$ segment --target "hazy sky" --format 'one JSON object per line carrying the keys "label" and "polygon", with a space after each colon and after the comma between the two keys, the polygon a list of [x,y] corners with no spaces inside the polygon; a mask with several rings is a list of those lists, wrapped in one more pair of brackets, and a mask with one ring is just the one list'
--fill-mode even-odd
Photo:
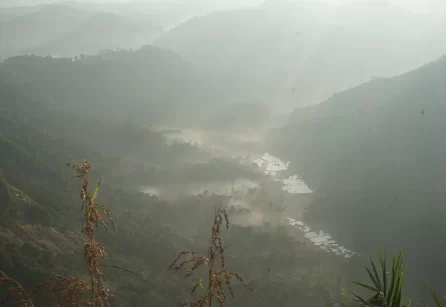
{"label": "hazy sky", "polygon": [[[407,8],[420,13],[437,13],[446,11],[446,0],[389,0],[396,5]],[[0,0],[0,6],[11,5],[13,2],[15,5],[49,3],[62,2],[67,0]],[[242,3],[246,5],[251,4],[255,5],[263,2],[263,0],[200,0],[202,1],[219,3],[217,1],[223,1],[226,3],[230,2],[239,4]],[[76,1],[103,3],[116,3],[118,2],[123,3],[130,2],[133,0],[78,0]],[[330,3],[339,3],[351,1],[386,1],[384,0],[321,0],[319,1]],[[138,2],[161,2],[165,1],[174,2],[178,1],[185,2],[189,1],[194,2],[199,2],[196,0],[138,0]],[[288,0],[291,1],[303,1],[301,0]]]}
{"label": "hazy sky", "polygon": [[[415,11],[422,12],[432,11],[434,12],[439,9],[446,9],[446,0],[389,0],[393,3],[399,6],[404,7],[411,9]],[[344,2],[353,1],[374,1],[372,0],[320,0],[330,3]],[[262,0],[240,0],[240,2],[248,3],[251,2],[255,4],[263,2]],[[94,1],[109,2],[118,2],[116,1],[124,2],[128,2],[132,0],[96,0]],[[148,0],[146,1],[157,2],[156,0]],[[223,1],[228,2],[228,0],[220,0]],[[161,2],[164,0],[157,0]],[[383,1],[381,0],[374,0],[377,1]],[[298,1],[300,0],[293,0]],[[145,1],[141,0],[139,1]],[[206,1],[212,1],[208,0]]]}
{"label": "hazy sky", "polygon": [[[446,8],[446,0],[389,0],[393,3],[399,6],[408,8],[415,11],[420,12],[426,12],[430,11],[434,12],[438,10],[438,9],[442,10]],[[339,3],[351,1],[383,1],[381,0],[320,0],[330,3]],[[256,4],[263,2],[262,0],[240,0],[239,2],[249,3]],[[132,0],[95,0],[93,1],[110,2],[129,2]],[[146,0],[153,2],[161,2],[164,0]],[[223,1],[228,2],[228,0],[220,0]],[[298,0],[290,0],[293,1],[300,1]],[[210,1],[212,0],[205,0]],[[145,1],[141,0],[139,1]]]}

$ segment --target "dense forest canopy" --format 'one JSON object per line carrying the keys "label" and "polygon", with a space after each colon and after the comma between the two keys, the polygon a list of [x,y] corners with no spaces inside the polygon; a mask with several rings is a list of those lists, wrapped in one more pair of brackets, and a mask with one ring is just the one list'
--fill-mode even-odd
{"label": "dense forest canopy", "polygon": [[[117,120],[125,120],[149,124],[153,122],[163,123],[169,119],[180,119],[174,110],[184,113],[191,112],[187,109],[199,107],[203,100],[212,97],[209,87],[199,88],[208,81],[201,79],[190,65],[173,52],[150,46],[145,46],[136,51],[109,51],[93,56],[87,56],[81,55],[75,58],[58,58],[31,56],[12,57],[2,62],[0,70],[5,73],[9,73],[15,77],[17,83],[22,84],[34,91],[33,95],[39,95],[43,99],[52,101],[55,108],[62,106],[76,112],[85,117],[106,118]],[[180,99],[182,104],[178,105]],[[175,91],[170,90],[175,87]]]}

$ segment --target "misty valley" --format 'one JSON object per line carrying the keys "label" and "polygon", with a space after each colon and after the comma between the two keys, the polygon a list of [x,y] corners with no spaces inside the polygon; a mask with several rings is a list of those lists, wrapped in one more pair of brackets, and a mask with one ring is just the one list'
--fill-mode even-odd
{"label": "misty valley", "polygon": [[442,2],[410,0],[242,0],[238,1],[172,0],[4,0],[0,2],[0,305],[25,307],[46,306],[263,307],[320,306],[376,307],[443,306],[446,302],[445,230],[446,210],[446,6]]}

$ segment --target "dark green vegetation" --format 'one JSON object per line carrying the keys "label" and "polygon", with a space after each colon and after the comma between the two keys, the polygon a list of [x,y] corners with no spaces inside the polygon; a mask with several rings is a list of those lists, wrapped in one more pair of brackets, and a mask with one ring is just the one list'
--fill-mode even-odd
{"label": "dark green vegetation", "polygon": [[[188,297],[189,283],[179,276],[166,272],[171,261],[183,249],[205,251],[208,244],[208,232],[216,205],[229,209],[230,197],[206,193],[198,196],[184,197],[172,203],[168,203],[156,197],[126,190],[112,184],[124,168],[136,166],[143,156],[160,167],[173,161],[167,154],[171,148],[160,133],[148,128],[106,120],[97,120],[79,116],[64,105],[63,101],[51,103],[44,99],[45,95],[31,78],[26,82],[19,82],[19,76],[3,72],[0,87],[0,163],[1,175],[0,268],[9,276],[21,282],[26,291],[31,291],[37,283],[46,280],[56,273],[66,277],[84,274],[84,268],[80,222],[78,192],[70,171],[63,163],[84,158],[97,162],[93,167],[91,180],[95,182],[103,177],[99,201],[108,205],[113,214],[117,231],[105,233],[98,228],[97,239],[109,254],[101,269],[104,274],[104,284],[110,289],[112,306],[175,306]],[[243,276],[248,286],[257,289],[256,293],[246,293],[243,285],[233,284],[235,298],[229,300],[231,306],[270,306],[274,304],[293,306],[297,300],[311,306],[329,294],[328,289],[335,289],[346,278],[339,273],[346,262],[340,258],[318,252],[272,220],[270,224],[258,223],[252,226],[232,225],[223,239],[230,248],[231,256],[226,259],[228,268]],[[208,176],[220,174],[218,163],[225,163],[223,169],[227,170],[232,163],[217,160],[209,162]],[[252,207],[263,207],[261,192],[253,188],[249,202]],[[206,171],[201,165],[202,170],[189,173],[188,180]],[[229,217],[237,218],[238,210],[230,210]],[[177,144],[173,147],[178,154],[183,148]],[[118,270],[112,267],[117,266],[130,271]]]}
{"label": "dark green vegetation", "polygon": [[316,225],[321,225],[333,235],[347,242],[362,254],[370,254],[378,248],[390,251],[400,249],[404,251],[411,267],[411,276],[407,283],[415,297],[419,291],[427,293],[425,287],[419,285],[419,280],[430,279],[434,284],[441,284],[446,268],[442,265],[446,252],[440,247],[446,238],[444,230],[446,173],[446,143],[444,138],[446,109],[446,91],[442,80],[446,77],[446,59],[440,59],[409,73],[388,79],[377,79],[337,95],[317,106],[295,110],[289,123],[282,131],[278,149],[284,157],[291,160],[293,171],[301,175],[316,193],[316,199],[305,216]]}
{"label": "dark green vegetation", "polygon": [[178,55],[170,51],[154,47],[148,46],[135,51],[107,51],[102,54],[91,56],[81,56],[75,59],[67,58],[58,59],[47,57],[27,56],[9,58],[0,65],[0,71],[16,78],[12,82],[25,86],[33,97],[42,97],[42,99],[53,101],[53,109],[58,107],[76,112],[86,118],[106,118],[120,120],[130,120],[135,123],[162,123],[178,121],[181,125],[181,118],[191,119],[194,114],[193,109],[204,109],[199,103],[211,98],[210,89],[206,87],[207,82],[196,73],[193,68]]}
{"label": "dark green vegetation", "polygon": [[[365,297],[354,292],[342,290],[343,299],[341,300],[335,298],[333,306],[350,307],[354,306],[367,307],[376,307],[380,306],[397,307],[409,307],[412,303],[411,299],[406,299],[404,286],[407,273],[407,265],[404,263],[402,251],[398,254],[394,254],[392,258],[392,265],[388,267],[386,256],[379,253],[379,263],[377,266],[373,260],[371,260],[371,267],[366,268],[370,283],[355,281],[354,283],[367,293]],[[442,301],[438,296],[435,290],[431,289],[431,293],[437,307],[444,307]],[[325,305],[328,307],[332,306],[330,303],[324,300]]]}

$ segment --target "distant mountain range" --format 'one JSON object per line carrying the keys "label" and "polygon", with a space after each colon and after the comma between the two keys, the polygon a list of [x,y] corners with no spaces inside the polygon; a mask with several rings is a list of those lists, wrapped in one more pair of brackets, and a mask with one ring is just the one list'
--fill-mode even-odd
{"label": "distant mountain range", "polygon": [[[5,14],[18,14],[13,19],[5,17],[0,27],[0,33],[4,38],[0,47],[0,56],[4,59],[13,55],[34,53],[41,56],[72,57],[82,54],[97,54],[100,50],[137,49],[143,45],[151,44],[174,51],[191,64],[206,79],[213,80],[215,95],[228,104],[237,101],[265,101],[280,112],[287,112],[298,106],[311,105],[327,99],[335,92],[355,86],[376,76],[388,77],[405,72],[441,55],[446,47],[445,26],[395,6],[386,1],[354,2],[337,6],[315,1],[266,1],[263,5],[207,14],[213,5],[197,0],[193,5],[182,1],[166,2],[132,2],[128,4],[93,4],[69,2],[58,5],[43,5],[36,11],[1,10]],[[167,33],[162,27],[173,27]]]}
{"label": "distant mountain range", "polygon": [[28,12],[22,15],[27,10],[17,11],[13,17],[10,9],[4,11],[5,16],[0,22],[0,34],[2,41],[0,48],[0,54],[4,54],[3,57],[27,53],[33,53],[41,55],[75,56],[82,53],[87,54],[97,53],[101,49],[113,49],[118,46],[125,49],[132,48],[138,48],[151,42],[163,32],[162,28],[146,20],[140,19],[134,19],[113,13],[98,11],[87,6],[63,4],[59,5],[45,5],[34,11]]}
{"label": "distant mountain range", "polygon": [[59,37],[36,48],[31,52],[41,55],[76,56],[82,54],[94,54],[103,49],[109,49],[122,48],[127,49],[131,48],[136,49],[151,42],[164,31],[161,27],[145,22],[136,21],[111,13],[98,13],[87,19],[75,29]]}
{"label": "distant mountain range", "polygon": [[51,6],[45,6],[36,11],[17,16],[7,21],[4,21],[0,26],[0,35],[2,39],[1,49],[10,49],[11,51],[22,51],[29,48],[33,48],[39,45],[55,39],[64,34],[75,29],[79,26],[93,14],[87,11],[77,9],[64,5],[53,5]]}
{"label": "distant mountain range", "polygon": [[443,28],[427,19],[416,15],[385,2],[353,3],[337,6],[329,6],[316,2],[303,1],[295,3],[283,1],[268,1],[261,7],[215,13],[191,19],[168,32],[155,42],[156,45],[173,50],[218,78],[228,89],[226,94],[244,98],[270,101],[285,108],[300,105],[314,104],[328,98],[333,92],[349,88],[376,76],[387,77],[407,71],[441,55],[446,46]]}

